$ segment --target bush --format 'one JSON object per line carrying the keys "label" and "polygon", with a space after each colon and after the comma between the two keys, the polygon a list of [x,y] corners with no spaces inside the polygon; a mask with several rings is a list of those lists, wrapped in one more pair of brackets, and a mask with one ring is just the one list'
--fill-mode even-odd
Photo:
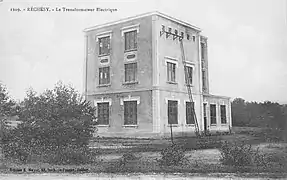
{"label": "bush", "polygon": [[161,156],[162,156],[160,160],[159,161],[160,165],[167,166],[176,165],[174,166],[178,165],[183,162],[185,155],[185,149],[181,146],[176,144],[172,144],[172,145],[166,148],[161,151]]}
{"label": "bush", "polygon": [[133,153],[129,152],[128,152],[124,154],[123,153],[122,160],[124,161],[128,161],[137,159],[137,158]]}
{"label": "bush", "polygon": [[221,157],[220,161],[225,165],[229,165],[239,167],[252,165],[253,163],[253,159],[254,155],[256,155],[255,151],[252,150],[251,145],[246,144],[243,142],[238,144],[236,143],[229,143],[226,141],[225,141],[220,149]]}
{"label": "bush", "polygon": [[96,109],[90,105],[90,102],[84,100],[78,92],[74,88],[58,83],[53,90],[47,90],[43,93],[39,95],[32,90],[28,91],[27,96],[18,108],[19,112],[17,112],[19,119],[22,123],[18,125],[15,129],[11,130],[10,135],[5,139],[4,150],[5,157],[10,157],[27,162],[33,155],[39,155],[44,154],[45,157],[49,159],[53,155],[55,160],[51,160],[51,162],[60,163],[82,163],[87,160],[86,155],[81,155],[81,150],[88,149],[89,141],[93,136],[95,129],[96,122],[94,121],[96,118],[94,113]]}
{"label": "bush", "polygon": [[127,165],[131,163],[129,162],[137,159],[137,158],[132,152],[128,152],[124,154],[123,153],[122,157],[115,162],[111,163],[105,170],[105,171],[110,173],[121,172],[132,172],[133,167],[128,167]]}

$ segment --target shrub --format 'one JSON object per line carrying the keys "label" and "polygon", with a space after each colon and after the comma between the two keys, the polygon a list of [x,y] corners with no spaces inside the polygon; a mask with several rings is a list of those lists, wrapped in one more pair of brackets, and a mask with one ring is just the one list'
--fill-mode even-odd
{"label": "shrub", "polygon": [[[31,155],[40,155],[43,151],[45,156],[50,158],[54,152],[54,159],[61,159],[54,162],[59,163],[61,162],[66,163],[82,163],[86,158],[80,153],[81,148],[88,148],[89,142],[93,135],[95,128],[95,108],[91,106],[89,102],[84,100],[78,92],[74,88],[58,83],[53,90],[47,90],[43,93],[39,95],[32,90],[28,91],[27,96],[18,108],[18,115],[19,119],[22,123],[10,132],[10,137],[5,139],[4,150],[5,157],[10,157],[27,161]],[[70,149],[72,145],[73,149]]]}
{"label": "shrub", "polygon": [[174,166],[178,165],[183,162],[185,155],[185,150],[182,146],[175,144],[173,144],[168,147],[162,150],[161,153],[161,159],[159,161],[160,165],[167,166],[176,165]]}
{"label": "shrub", "polygon": [[134,160],[138,158],[133,154],[134,153],[128,152],[124,154],[123,153],[122,160],[127,161]]}
{"label": "shrub", "polygon": [[253,163],[253,157],[255,154],[256,153],[252,150],[251,145],[246,144],[243,142],[238,144],[236,143],[229,143],[226,141],[225,141],[220,149],[221,157],[220,161],[225,165],[229,165],[239,167],[252,165]]}
{"label": "shrub", "polygon": [[131,172],[133,168],[134,167],[128,167],[127,165],[131,163],[129,162],[137,159],[137,158],[132,152],[128,152],[124,154],[123,153],[122,157],[115,162],[111,163],[105,170],[105,171],[110,173],[121,172]]}

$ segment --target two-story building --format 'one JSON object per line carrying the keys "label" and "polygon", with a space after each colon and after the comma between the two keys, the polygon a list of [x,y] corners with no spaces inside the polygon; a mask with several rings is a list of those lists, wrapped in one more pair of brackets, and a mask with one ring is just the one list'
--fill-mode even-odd
{"label": "two-story building", "polygon": [[[98,127],[97,135],[102,136],[149,137],[164,136],[170,134],[170,124],[174,133],[180,135],[194,134],[195,128],[195,118],[192,113],[193,106],[200,131],[228,131],[231,126],[231,105],[230,98],[221,96],[209,95],[209,84],[207,42],[207,38],[201,35],[201,30],[197,27],[159,12],[152,12],[121,20],[92,27],[85,29],[85,58],[84,87],[85,97],[97,107]],[[181,35],[183,43],[189,83],[191,88],[193,103],[189,99],[179,40],[163,31]]]}

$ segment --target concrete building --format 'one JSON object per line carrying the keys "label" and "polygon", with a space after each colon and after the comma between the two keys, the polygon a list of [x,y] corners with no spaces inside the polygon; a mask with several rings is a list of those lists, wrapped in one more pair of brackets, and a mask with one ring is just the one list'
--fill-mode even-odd
{"label": "concrete building", "polygon": [[[99,124],[97,133],[99,136],[152,137],[170,135],[170,123],[174,134],[183,135],[193,134],[195,130],[194,119],[190,108],[194,107],[200,131],[228,131],[231,126],[231,105],[230,98],[221,96],[209,95],[209,84],[207,42],[207,38],[201,35],[201,30],[197,27],[159,12],[152,12],[85,29],[85,55],[84,90],[86,98],[96,107]],[[194,104],[190,102],[187,90],[183,63],[179,40],[171,35],[161,33],[164,31],[179,34],[183,39],[183,43],[188,70],[188,79],[190,81]]]}

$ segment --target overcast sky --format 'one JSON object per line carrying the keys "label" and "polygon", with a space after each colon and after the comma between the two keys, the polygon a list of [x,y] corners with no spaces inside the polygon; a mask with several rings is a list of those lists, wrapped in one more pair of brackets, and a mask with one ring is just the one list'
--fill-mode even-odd
{"label": "overcast sky", "polygon": [[[209,38],[209,56],[210,84],[211,94],[229,96],[233,98],[240,97],[250,101],[262,101],[267,100],[283,102],[287,102],[287,29],[286,0],[153,0],[105,1],[63,1],[59,2],[53,1],[26,1],[20,2],[4,0],[0,4],[0,81],[6,85],[12,97],[22,100],[28,87],[33,87],[38,93],[47,88],[52,88],[57,81],[61,80],[65,83],[71,83],[81,92],[83,88],[84,35],[82,31],[84,28],[130,16],[156,10],[183,20],[195,25],[203,29],[203,34]],[[9,8],[27,8],[32,6],[43,6],[53,8],[57,7],[80,8],[117,8],[118,12],[11,12]]]}

